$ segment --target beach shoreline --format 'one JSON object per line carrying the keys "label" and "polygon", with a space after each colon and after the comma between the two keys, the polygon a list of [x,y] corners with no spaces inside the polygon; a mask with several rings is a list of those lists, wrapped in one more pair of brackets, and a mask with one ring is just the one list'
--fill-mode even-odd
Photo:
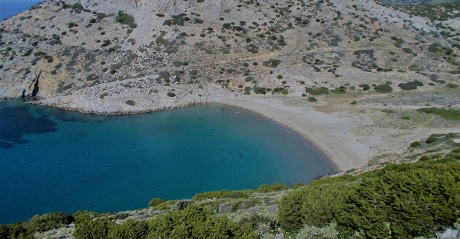
{"label": "beach shoreline", "polygon": [[368,145],[361,142],[361,138],[352,134],[351,129],[351,124],[353,119],[339,116],[335,114],[319,112],[311,107],[294,107],[285,105],[280,99],[269,98],[239,97],[219,100],[216,103],[228,105],[245,109],[261,115],[277,122],[283,125],[289,129],[299,134],[321,151],[326,156],[339,172],[343,172],[354,168],[358,168],[364,165],[369,158],[376,154]]}

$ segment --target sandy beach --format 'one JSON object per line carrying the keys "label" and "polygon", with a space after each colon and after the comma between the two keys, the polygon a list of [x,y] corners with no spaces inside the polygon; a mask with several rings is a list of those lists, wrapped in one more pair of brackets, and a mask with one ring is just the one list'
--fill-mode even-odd
{"label": "sandy beach", "polygon": [[239,107],[255,112],[274,120],[299,133],[321,150],[324,154],[334,162],[339,170],[346,171],[352,168],[357,168],[363,165],[367,159],[376,153],[369,144],[362,143],[364,137],[355,135],[351,133],[351,125],[354,119],[340,116],[338,113],[325,113],[316,111],[311,107],[293,107],[285,105],[281,100],[270,98],[258,98],[240,97],[238,98],[224,99],[217,102]]}

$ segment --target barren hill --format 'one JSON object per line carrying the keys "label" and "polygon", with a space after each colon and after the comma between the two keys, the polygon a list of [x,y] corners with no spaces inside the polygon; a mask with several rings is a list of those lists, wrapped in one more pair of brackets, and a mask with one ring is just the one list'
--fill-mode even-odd
{"label": "barren hill", "polygon": [[439,19],[415,8],[395,10],[391,7],[369,0],[343,1],[324,0],[298,1],[260,1],[160,0],[112,0],[108,1],[50,0],[39,4],[16,16],[0,23],[1,36],[0,49],[0,97],[6,99],[32,95],[34,78],[41,72],[38,88],[39,103],[88,112],[118,114],[166,109],[242,95],[286,95],[298,97],[330,93],[374,94],[389,88],[394,92],[400,91],[399,84],[411,84],[415,79],[422,84],[416,91],[433,91],[449,89],[458,85],[458,57],[459,35],[458,3],[430,9]]}

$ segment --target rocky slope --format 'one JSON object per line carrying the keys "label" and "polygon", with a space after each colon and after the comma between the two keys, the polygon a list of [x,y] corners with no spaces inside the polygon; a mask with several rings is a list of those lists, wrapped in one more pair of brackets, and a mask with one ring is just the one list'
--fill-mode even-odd
{"label": "rocky slope", "polygon": [[[316,95],[311,89],[321,89],[338,94],[344,93],[364,95],[379,93],[379,86],[389,85],[395,92],[403,91],[397,85],[418,81],[422,83],[415,91],[442,91],[454,89],[458,84],[458,34],[459,20],[451,9],[443,8],[449,19],[440,21],[405,13],[369,0],[345,1],[320,0],[302,1],[221,1],[199,0],[182,1],[168,0],[138,0],[126,1],[114,0],[102,2],[73,0],[48,0],[16,16],[0,23],[1,38],[0,43],[0,98],[13,99],[32,94],[34,78],[41,72],[38,97],[44,100],[37,103],[93,113],[130,113],[166,109],[248,94],[255,96],[285,94],[298,97]],[[365,90],[364,84],[371,86],[370,90]]]}

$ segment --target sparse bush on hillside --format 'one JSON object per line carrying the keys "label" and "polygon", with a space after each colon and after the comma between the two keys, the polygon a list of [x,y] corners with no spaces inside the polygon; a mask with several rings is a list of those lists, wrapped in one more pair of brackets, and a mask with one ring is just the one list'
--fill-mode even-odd
{"label": "sparse bush on hillside", "polygon": [[308,101],[312,103],[317,102],[317,99],[314,97],[308,97],[307,101]]}
{"label": "sparse bush on hillside", "polygon": [[402,83],[401,83],[397,86],[404,90],[413,90],[417,89],[418,86],[422,86],[425,85],[421,82],[417,80],[412,81],[414,82]]}
{"label": "sparse bush on hillside", "polygon": [[447,82],[446,87],[452,89],[458,88],[458,85],[453,83],[448,83]]}
{"label": "sparse bush on hillside", "polygon": [[261,94],[265,95],[267,93],[266,88],[262,87],[254,87],[254,93],[257,94]]}
{"label": "sparse bush on hillside", "polygon": [[128,105],[133,106],[135,105],[135,101],[131,100],[127,100],[125,103]]}
{"label": "sparse bush on hillside", "polygon": [[132,28],[135,28],[136,26],[134,17],[119,10],[118,15],[115,20],[116,20],[116,22],[127,25]]}
{"label": "sparse bush on hillside", "polygon": [[178,15],[173,15],[172,18],[164,21],[163,25],[169,26],[176,25],[183,26],[185,25],[185,21],[189,18],[186,17],[187,14],[183,13]]}
{"label": "sparse bush on hillside", "polygon": [[366,91],[370,89],[370,86],[367,84],[361,84],[358,86],[364,90],[362,91]]}
{"label": "sparse bush on hillside", "polygon": [[325,87],[314,88],[306,87],[306,93],[308,93],[312,95],[316,95],[329,94],[329,89]]}
{"label": "sparse bush on hillside", "polygon": [[345,86],[341,86],[336,88],[335,89],[330,91],[332,93],[337,94],[341,94],[346,93],[346,88]]}
{"label": "sparse bush on hillside", "polygon": [[389,93],[393,91],[391,90],[393,90],[391,86],[387,84],[382,84],[378,85],[374,84],[373,86],[375,91],[379,93]]}
{"label": "sparse bush on hillside", "polygon": [[92,74],[91,74],[87,76],[86,79],[88,81],[94,81],[99,79],[99,76]]}
{"label": "sparse bush on hillside", "polygon": [[411,143],[410,146],[411,147],[416,147],[421,146],[421,143],[419,141],[415,141]]}
{"label": "sparse bush on hillside", "polygon": [[277,67],[281,62],[280,60],[274,59],[270,59],[269,61],[265,61],[263,62],[263,66],[270,67]]}

